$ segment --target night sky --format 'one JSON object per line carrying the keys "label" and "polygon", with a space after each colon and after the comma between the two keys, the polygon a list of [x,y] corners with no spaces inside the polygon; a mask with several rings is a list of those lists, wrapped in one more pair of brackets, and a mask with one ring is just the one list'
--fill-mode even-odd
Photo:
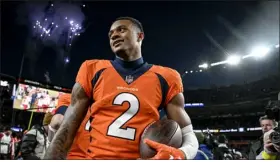
{"label": "night sky", "polygon": [[[79,67],[84,60],[89,59],[114,59],[114,55],[111,51],[109,44],[108,33],[111,24],[117,17],[124,16],[129,16],[138,19],[142,24],[144,29],[145,35],[142,52],[144,59],[149,63],[170,67],[175,69],[182,74],[187,70],[199,70],[198,65],[206,62],[210,63],[225,60],[227,56],[223,51],[212,43],[207,37],[205,33],[209,33],[222,47],[226,51],[230,53],[235,52],[245,55],[249,52],[253,45],[261,43],[267,45],[273,45],[279,43],[279,2],[273,1],[253,2],[255,1],[241,2],[189,2],[87,2],[82,10],[85,18],[83,24],[85,31],[72,44],[69,54],[70,62],[66,65],[57,53],[56,47],[52,46],[41,46],[41,50],[40,54],[34,57],[38,58],[36,62],[32,62],[29,58],[25,59],[24,63],[22,76],[33,80],[44,81],[44,73],[48,71],[53,84],[71,87],[74,83],[75,77]],[[19,75],[21,59],[24,53],[31,49],[26,47],[30,38],[30,30],[32,30],[32,24],[26,25],[19,23],[24,15],[22,15],[19,9],[23,2],[2,2],[1,25],[1,73],[17,76]],[[271,74],[276,74],[278,69],[278,57],[272,55],[262,60],[258,60],[250,59],[244,63],[237,67],[221,66],[214,67],[205,72],[185,75],[183,79],[185,87],[207,87],[214,84],[221,85],[226,85],[234,83],[242,83],[245,81],[252,81]]]}

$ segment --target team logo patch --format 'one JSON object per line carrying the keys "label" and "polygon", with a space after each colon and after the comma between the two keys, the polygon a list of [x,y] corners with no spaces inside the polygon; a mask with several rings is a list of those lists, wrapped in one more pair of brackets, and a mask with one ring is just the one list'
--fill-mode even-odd
{"label": "team logo patch", "polygon": [[127,77],[126,75],[125,81],[129,84],[133,82],[133,76],[129,75]]}

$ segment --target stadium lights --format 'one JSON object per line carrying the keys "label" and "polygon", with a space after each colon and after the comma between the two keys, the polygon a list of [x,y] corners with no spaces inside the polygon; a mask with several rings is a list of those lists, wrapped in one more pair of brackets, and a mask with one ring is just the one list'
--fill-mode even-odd
{"label": "stadium lights", "polygon": [[269,53],[270,49],[266,47],[255,47],[252,51],[252,53],[250,53],[256,57],[263,57]]}
{"label": "stadium lights", "polygon": [[[250,54],[243,56],[234,55],[230,55],[227,60],[212,63],[208,65],[207,63],[204,63],[198,66],[200,69],[201,70],[195,70],[185,71],[186,74],[191,73],[198,72],[202,72],[202,69],[206,69],[210,68],[214,66],[223,65],[223,64],[238,65],[242,60],[243,59],[253,57],[257,58],[261,58],[264,57],[270,53],[271,49],[267,47],[263,46],[258,46],[254,48],[253,48]],[[279,44],[275,44],[274,46],[273,44],[273,48],[279,48]]]}
{"label": "stadium lights", "polygon": [[229,56],[226,62],[231,65],[238,65],[240,63],[241,59],[241,57],[237,55],[232,55],[230,56]]}
{"label": "stadium lights", "polygon": [[66,64],[70,62],[69,58],[67,58],[69,57],[65,58],[65,62]]}
{"label": "stadium lights", "polygon": [[208,68],[208,64],[206,63],[199,65],[199,68],[202,68],[207,69]]}
{"label": "stadium lights", "polygon": [[211,66],[215,66],[227,63],[227,61],[219,61],[221,62],[212,63]]}
{"label": "stadium lights", "polygon": [[243,58],[254,57],[261,58],[265,56],[269,53],[270,49],[266,47],[260,46],[253,48],[250,54],[248,55],[243,56],[242,58],[245,59]]}

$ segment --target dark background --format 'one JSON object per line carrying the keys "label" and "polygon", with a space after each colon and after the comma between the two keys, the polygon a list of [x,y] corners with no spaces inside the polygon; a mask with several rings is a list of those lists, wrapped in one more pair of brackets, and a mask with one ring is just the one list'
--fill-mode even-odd
{"label": "dark background", "polygon": [[[66,66],[64,61],[59,55],[55,46],[50,46],[38,45],[39,52],[35,52],[30,49],[30,32],[34,22],[30,21],[30,13],[33,17],[36,13],[30,11],[26,14],[29,9],[21,10],[27,2],[7,2],[2,2],[1,25],[1,72],[7,74],[14,76],[18,76],[22,57],[24,53],[31,53],[33,54],[24,60],[22,77],[29,78],[33,80],[44,81],[44,75],[47,70],[49,72],[52,83],[63,86],[72,87],[78,69],[82,62],[87,59],[113,59],[114,55],[110,49],[108,37],[108,31],[112,22],[118,17],[123,16],[130,16],[139,20],[143,25],[146,37],[143,43],[143,57],[147,62],[173,68],[177,70],[182,74],[187,70],[198,70],[198,65],[206,62],[210,63],[225,60],[227,56],[224,51],[225,49],[229,53],[237,53],[241,55],[246,55],[254,45],[262,44],[267,45],[273,45],[279,42],[279,6],[279,2],[275,1],[250,1],[224,2],[220,1],[216,2],[191,2],[189,1],[171,2],[97,2],[75,3],[75,5],[86,5],[80,8],[84,16],[83,24],[85,31],[77,38],[68,52],[63,51],[71,60]],[[248,82],[259,79],[268,75],[277,73],[278,67],[278,56],[272,55],[261,60],[250,59],[246,60],[240,65],[236,67],[221,65],[201,73],[195,73],[184,76],[185,88],[195,88],[208,87],[212,85],[225,85]],[[206,31],[216,41],[222,46],[223,51],[218,47],[205,35]],[[36,61],[31,60],[36,57]]]}

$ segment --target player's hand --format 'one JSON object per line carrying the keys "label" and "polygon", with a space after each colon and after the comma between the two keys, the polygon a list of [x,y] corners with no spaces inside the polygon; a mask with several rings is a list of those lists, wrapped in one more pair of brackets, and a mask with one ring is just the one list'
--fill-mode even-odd
{"label": "player's hand", "polygon": [[157,154],[149,160],[181,160],[185,159],[185,154],[179,149],[172,147],[147,139],[145,139],[144,142],[152,148],[157,151]]}

